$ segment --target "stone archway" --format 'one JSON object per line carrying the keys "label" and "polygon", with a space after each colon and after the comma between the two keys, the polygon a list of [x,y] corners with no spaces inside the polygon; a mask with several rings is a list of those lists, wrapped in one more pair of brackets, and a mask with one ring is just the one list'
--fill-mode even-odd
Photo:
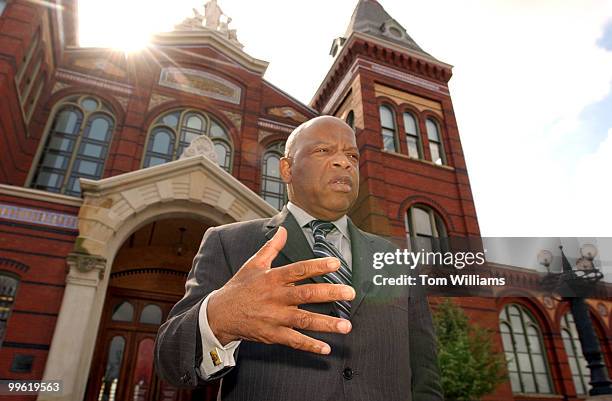
{"label": "stone archway", "polygon": [[273,216],[277,211],[242,183],[202,155],[189,158],[96,181],[81,179],[84,201],[79,213],[79,233],[74,249],[67,261],[69,269],[63,299],[45,369],[44,380],[63,380],[63,391],[62,395],[40,395],[37,400],[74,400],[83,398],[95,345],[100,318],[105,300],[112,263],[120,247],[132,232],[156,219],[177,216],[185,216],[204,219],[219,224]]}

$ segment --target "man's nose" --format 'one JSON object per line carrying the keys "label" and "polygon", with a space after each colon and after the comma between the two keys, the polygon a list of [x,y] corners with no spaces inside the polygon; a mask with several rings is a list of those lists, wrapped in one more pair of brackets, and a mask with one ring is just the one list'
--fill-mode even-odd
{"label": "man's nose", "polygon": [[344,168],[348,168],[347,169],[352,167],[352,164],[346,155],[342,154],[338,154],[340,155],[336,155],[333,161],[333,165],[336,167]]}

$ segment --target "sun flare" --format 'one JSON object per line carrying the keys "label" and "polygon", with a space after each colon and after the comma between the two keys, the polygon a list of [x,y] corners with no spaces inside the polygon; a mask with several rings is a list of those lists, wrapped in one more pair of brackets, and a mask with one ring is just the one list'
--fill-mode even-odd
{"label": "sun flare", "polygon": [[191,14],[191,8],[201,7],[204,1],[190,0],[180,0],[172,2],[172,7],[168,7],[168,3],[157,0],[144,1],[140,0],[107,0],[103,2],[96,0],[79,0],[78,6],[79,10],[79,45],[83,47],[99,47],[119,49],[127,53],[137,51],[145,48],[155,33],[170,31],[173,27]]}

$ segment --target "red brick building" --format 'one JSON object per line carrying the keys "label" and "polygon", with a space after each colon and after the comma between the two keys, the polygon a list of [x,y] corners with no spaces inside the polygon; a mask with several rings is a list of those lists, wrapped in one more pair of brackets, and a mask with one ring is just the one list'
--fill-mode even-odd
{"label": "red brick building", "polygon": [[[263,79],[268,63],[246,54],[227,24],[208,30],[197,17],[188,19],[172,32],[157,35],[148,50],[135,53],[77,47],[77,0],[40,1],[0,0],[0,334],[0,379],[63,379],[64,394],[61,398],[27,396],[10,399],[93,399],[184,400],[196,398],[190,391],[177,391],[153,375],[152,346],[157,327],[184,291],[183,284],[203,232],[211,226],[273,215],[285,198],[277,168],[284,141],[292,130],[303,121],[325,113],[341,117],[354,126],[361,154],[359,199],[350,216],[363,229],[386,236],[422,238],[424,242],[447,236],[479,236],[478,223],[448,85],[453,68],[425,52],[376,0],[359,0],[344,37],[334,40],[331,53],[336,60],[307,106]],[[505,288],[497,297],[457,299],[473,321],[497,332],[497,346],[510,357],[508,380],[485,400],[583,400],[588,376],[566,304],[537,292],[537,275],[529,270],[498,266],[497,271],[521,286]],[[607,365],[612,367],[612,301],[602,295],[587,300]],[[195,138],[206,138],[188,148],[198,156],[180,158]]]}

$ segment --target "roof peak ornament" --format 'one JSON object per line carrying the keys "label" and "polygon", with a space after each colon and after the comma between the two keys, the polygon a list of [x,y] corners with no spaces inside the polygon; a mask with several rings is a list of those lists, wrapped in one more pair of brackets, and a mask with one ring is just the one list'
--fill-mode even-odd
{"label": "roof peak ornament", "polygon": [[186,18],[183,22],[175,26],[175,31],[201,31],[208,30],[213,31],[225,38],[241,49],[245,46],[237,39],[237,30],[228,28],[232,18],[225,14],[220,7],[217,0],[210,0],[203,5],[204,12],[203,14],[196,8],[192,8],[194,16]]}

